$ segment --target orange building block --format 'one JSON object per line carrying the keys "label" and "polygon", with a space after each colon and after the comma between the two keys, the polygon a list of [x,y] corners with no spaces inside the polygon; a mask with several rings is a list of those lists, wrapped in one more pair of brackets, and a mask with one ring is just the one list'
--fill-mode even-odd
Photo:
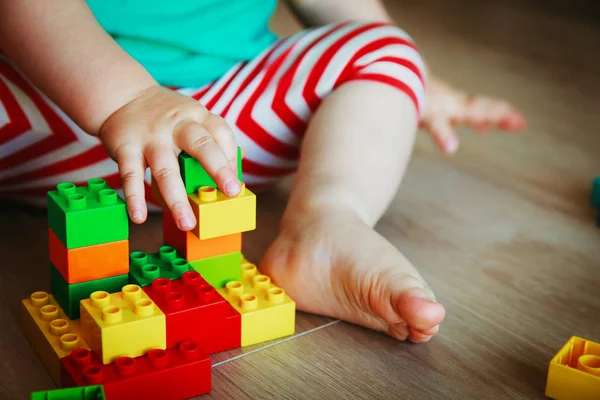
{"label": "orange building block", "polygon": [[90,281],[129,273],[129,244],[128,240],[124,240],[84,247],[71,249],[67,249],[60,239],[55,234],[49,227],[49,255],[52,263],[70,285],[71,284]]}
{"label": "orange building block", "polygon": [[242,233],[236,233],[210,239],[200,239],[191,232],[186,232],[179,230],[169,210],[163,210],[163,238],[165,243],[173,247],[188,261],[193,261],[241,251],[242,247]]}
{"label": "orange building block", "polygon": [[595,400],[600,399],[600,344],[573,336],[552,359],[549,366],[546,389],[546,396],[558,400]]}

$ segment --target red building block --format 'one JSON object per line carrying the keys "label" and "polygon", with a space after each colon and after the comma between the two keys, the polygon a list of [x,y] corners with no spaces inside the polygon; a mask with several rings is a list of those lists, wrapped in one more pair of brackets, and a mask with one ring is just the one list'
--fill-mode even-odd
{"label": "red building block", "polygon": [[167,348],[177,347],[181,342],[190,340],[199,344],[204,352],[211,354],[233,348],[241,347],[241,316],[224,298],[195,271],[190,271],[183,274],[180,279],[172,280],[161,278],[155,279],[152,284],[142,288],[146,293],[164,313],[166,317]]}
{"label": "red building block", "polygon": [[193,261],[241,251],[242,247],[242,233],[236,233],[209,239],[200,239],[191,232],[181,231],[177,226],[169,210],[164,210],[163,215],[163,238],[165,243],[173,247],[188,261]]}
{"label": "red building block", "polygon": [[183,342],[177,349],[159,350],[153,350],[141,357],[134,358],[124,357],[116,359],[115,364],[103,365],[95,354],[85,349],[76,350],[61,360],[61,371],[63,386],[67,387],[97,385],[103,385],[107,400],[130,400],[134,399],[155,400],[182,400],[211,392],[211,362],[209,356],[203,352],[195,342]]}

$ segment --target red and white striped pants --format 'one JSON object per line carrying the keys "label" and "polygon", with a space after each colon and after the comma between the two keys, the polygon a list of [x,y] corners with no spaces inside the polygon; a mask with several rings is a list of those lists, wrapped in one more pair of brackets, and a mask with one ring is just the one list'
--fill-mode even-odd
{"label": "red and white striped pants", "polygon": [[[300,144],[309,119],[325,96],[346,82],[364,80],[381,82],[400,90],[412,99],[417,113],[424,107],[425,66],[411,38],[401,29],[387,24],[353,22],[311,29],[280,40],[253,60],[239,63],[218,80],[200,88],[180,88],[176,90],[197,100],[214,113],[224,117],[234,130],[238,144],[247,151],[243,163],[244,179],[248,186],[256,189],[276,183],[281,178],[294,172],[298,160]],[[120,190],[121,182],[116,163],[110,159],[98,139],[85,133],[51,101],[25,79],[7,60],[0,58],[0,196],[32,204],[45,205],[45,194],[63,180],[81,184],[94,177],[104,177],[112,187]],[[148,185],[146,192],[149,199],[151,192]],[[151,180],[147,170],[146,183]]]}

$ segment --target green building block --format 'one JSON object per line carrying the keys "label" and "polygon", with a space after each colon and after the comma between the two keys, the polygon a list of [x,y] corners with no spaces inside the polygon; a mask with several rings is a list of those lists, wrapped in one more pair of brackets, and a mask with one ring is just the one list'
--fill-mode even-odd
{"label": "green building block", "polygon": [[31,393],[30,400],[105,400],[106,398],[102,385],[95,385],[93,386],[81,387],[40,391]]}
{"label": "green building block", "polygon": [[[181,176],[185,186],[186,191],[188,194],[195,193],[200,187],[205,186],[217,187],[216,183],[208,173],[202,166],[199,161],[195,159],[187,153],[182,151],[178,158]],[[237,164],[238,162],[238,179],[243,182],[242,163],[242,155],[241,148],[238,146]]]}
{"label": "green building block", "polygon": [[148,254],[141,251],[137,251],[130,254],[130,268],[129,279],[130,283],[143,287],[151,284],[154,279],[161,278],[176,279],[180,278],[182,274],[193,269],[190,264],[176,252],[176,249],[170,246],[161,246],[156,254]]}
{"label": "green building block", "polygon": [[129,222],[125,203],[115,190],[111,189],[103,179],[95,178],[88,181],[87,186],[77,187],[72,183],[64,182],[57,185],[56,190],[48,192],[47,196],[48,218],[48,225],[68,249],[76,248],[128,239],[129,233]]}
{"label": "green building block", "polygon": [[193,269],[200,273],[203,278],[211,285],[216,288],[220,288],[225,287],[226,283],[233,280],[240,281],[241,279],[241,263],[242,257],[241,252],[234,252],[223,255],[203,259],[189,262]]}
{"label": "green building block", "polygon": [[50,269],[51,291],[58,303],[70,319],[80,319],[80,301],[89,298],[91,294],[96,291],[105,291],[109,293],[113,293],[121,291],[123,287],[129,284],[129,279],[128,274],[73,284],[68,284],[61,274],[52,263]]}
{"label": "green building block", "polygon": [[595,177],[592,183],[592,187],[590,199],[590,203],[595,207],[600,208],[600,176],[596,176],[598,177]]}

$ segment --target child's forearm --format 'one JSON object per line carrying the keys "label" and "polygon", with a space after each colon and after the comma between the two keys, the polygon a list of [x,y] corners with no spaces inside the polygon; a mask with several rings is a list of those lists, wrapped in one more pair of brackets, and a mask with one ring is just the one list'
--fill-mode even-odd
{"label": "child's forearm", "polygon": [[286,0],[300,20],[307,26],[317,26],[341,22],[349,20],[372,20],[376,21],[393,22],[380,0],[363,0],[359,1],[353,0],[329,0],[325,1],[317,0]]}
{"label": "child's forearm", "polygon": [[83,0],[60,0],[46,1],[24,0],[2,0],[0,4],[0,49],[30,80],[58,105],[80,126],[90,134],[97,134],[105,120],[119,108],[156,83],[146,70],[119,47],[117,43],[102,29]]}

